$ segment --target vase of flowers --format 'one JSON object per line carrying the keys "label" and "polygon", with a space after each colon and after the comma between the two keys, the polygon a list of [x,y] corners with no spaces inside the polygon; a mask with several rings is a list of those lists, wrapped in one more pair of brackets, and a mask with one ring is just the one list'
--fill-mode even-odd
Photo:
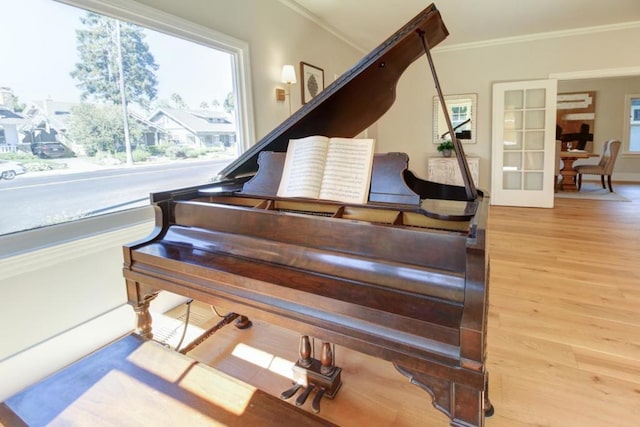
{"label": "vase of flowers", "polygon": [[451,140],[444,140],[438,145],[437,150],[445,157],[450,157],[452,153],[454,150],[454,146]]}

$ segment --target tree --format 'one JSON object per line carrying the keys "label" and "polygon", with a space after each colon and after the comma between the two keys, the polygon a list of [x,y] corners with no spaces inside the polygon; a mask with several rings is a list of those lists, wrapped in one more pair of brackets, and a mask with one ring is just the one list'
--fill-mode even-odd
{"label": "tree", "polygon": [[92,99],[118,104],[122,104],[119,78],[120,66],[116,41],[116,29],[120,25],[120,42],[122,57],[122,73],[124,77],[124,89],[127,102],[134,102],[147,109],[152,101],[157,97],[157,87],[158,83],[155,73],[159,67],[149,49],[148,44],[144,41],[145,35],[142,28],[130,23],[123,22],[93,13],[89,13],[80,20],[85,28],[76,30],[77,47],[80,60],[71,73],[72,77],[78,81],[78,86],[81,90],[81,96],[83,100]]}
{"label": "tree", "polygon": [[[99,152],[114,154],[123,149],[124,133],[124,124],[120,107],[115,105],[98,105],[83,103],[73,108],[70,117],[68,135],[70,139],[84,146],[87,155],[92,156]],[[129,121],[129,132],[133,140],[142,140],[143,130],[139,122]]]}
{"label": "tree", "polygon": [[19,101],[19,97],[15,96],[13,98],[13,111],[18,113],[22,112],[26,108],[26,104]]}
{"label": "tree", "polygon": [[70,75],[79,81],[78,86],[81,90],[81,98],[85,100],[91,97],[96,100],[121,105],[123,126],[123,135],[126,152],[127,164],[133,164],[130,133],[128,123],[128,102],[136,102],[146,110],[157,95],[157,80],[154,72],[159,68],[144,39],[145,36],[141,27],[89,12],[81,21],[87,28],[75,30],[80,61]]}
{"label": "tree", "polygon": [[161,109],[168,108],[173,108],[173,103],[169,99],[163,98],[162,99],[158,99],[152,103],[152,107],[151,110]]}
{"label": "tree", "polygon": [[177,93],[172,93],[170,97],[173,104],[173,108],[178,109],[187,109],[188,105],[184,102],[183,98]]}
{"label": "tree", "polygon": [[233,92],[229,92],[227,96],[224,101],[224,110],[228,113],[230,113],[235,110],[235,98]]}

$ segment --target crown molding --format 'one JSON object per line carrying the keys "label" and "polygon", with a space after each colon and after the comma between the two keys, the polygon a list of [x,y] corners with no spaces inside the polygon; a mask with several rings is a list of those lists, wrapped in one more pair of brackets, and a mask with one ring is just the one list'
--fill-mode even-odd
{"label": "crown molding", "polygon": [[284,5],[292,10],[315,24],[353,48],[363,53],[367,53],[364,49],[356,44],[339,31],[317,16],[312,13],[311,12],[294,1],[290,0],[278,0]]}
{"label": "crown molding", "polygon": [[605,69],[586,70],[571,72],[564,72],[550,73],[548,77],[552,79],[563,80],[586,79],[598,78],[621,77],[640,76],[640,69],[639,65],[634,67],[611,68]]}
{"label": "crown molding", "polygon": [[542,40],[578,36],[596,33],[626,30],[640,28],[640,21],[629,22],[607,25],[577,28],[573,29],[531,34],[519,36],[491,39],[482,41],[456,44],[448,46],[438,46],[433,49],[434,52],[447,52],[490,47],[528,42]]}

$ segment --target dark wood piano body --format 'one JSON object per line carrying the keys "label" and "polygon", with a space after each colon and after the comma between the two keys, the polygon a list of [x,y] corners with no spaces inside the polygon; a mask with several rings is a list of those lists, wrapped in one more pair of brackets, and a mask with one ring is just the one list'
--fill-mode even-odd
{"label": "dark wood piano body", "polygon": [[[483,425],[486,393],[485,351],[488,272],[485,235],[489,200],[479,191],[422,181],[408,171],[408,158],[403,154],[376,155],[370,199],[367,205],[352,205],[320,200],[282,199],[274,196],[280,172],[277,161],[289,138],[319,134],[348,137],[356,135],[378,118],[392,103],[397,79],[410,63],[420,56],[420,32],[424,32],[431,47],[447,35],[437,10],[432,5],[222,172],[217,183],[153,194],[151,199],[156,211],[156,228],[150,237],[124,247],[124,268],[129,302],[138,314],[137,332],[152,337],[148,304],[161,289],[203,301],[232,308],[237,312],[393,362],[398,370],[432,395],[434,405],[449,416],[452,425]],[[369,94],[387,91],[386,96],[371,101]],[[381,85],[357,96],[368,84]]]}

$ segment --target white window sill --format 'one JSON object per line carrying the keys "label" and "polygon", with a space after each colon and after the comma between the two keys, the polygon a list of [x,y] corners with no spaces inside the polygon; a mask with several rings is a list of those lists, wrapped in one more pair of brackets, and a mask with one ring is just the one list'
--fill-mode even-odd
{"label": "white window sill", "polygon": [[86,218],[69,222],[8,234],[0,236],[0,259],[6,258],[90,237],[137,225],[146,222],[153,221],[154,216],[152,206],[146,206],[128,210]]}

